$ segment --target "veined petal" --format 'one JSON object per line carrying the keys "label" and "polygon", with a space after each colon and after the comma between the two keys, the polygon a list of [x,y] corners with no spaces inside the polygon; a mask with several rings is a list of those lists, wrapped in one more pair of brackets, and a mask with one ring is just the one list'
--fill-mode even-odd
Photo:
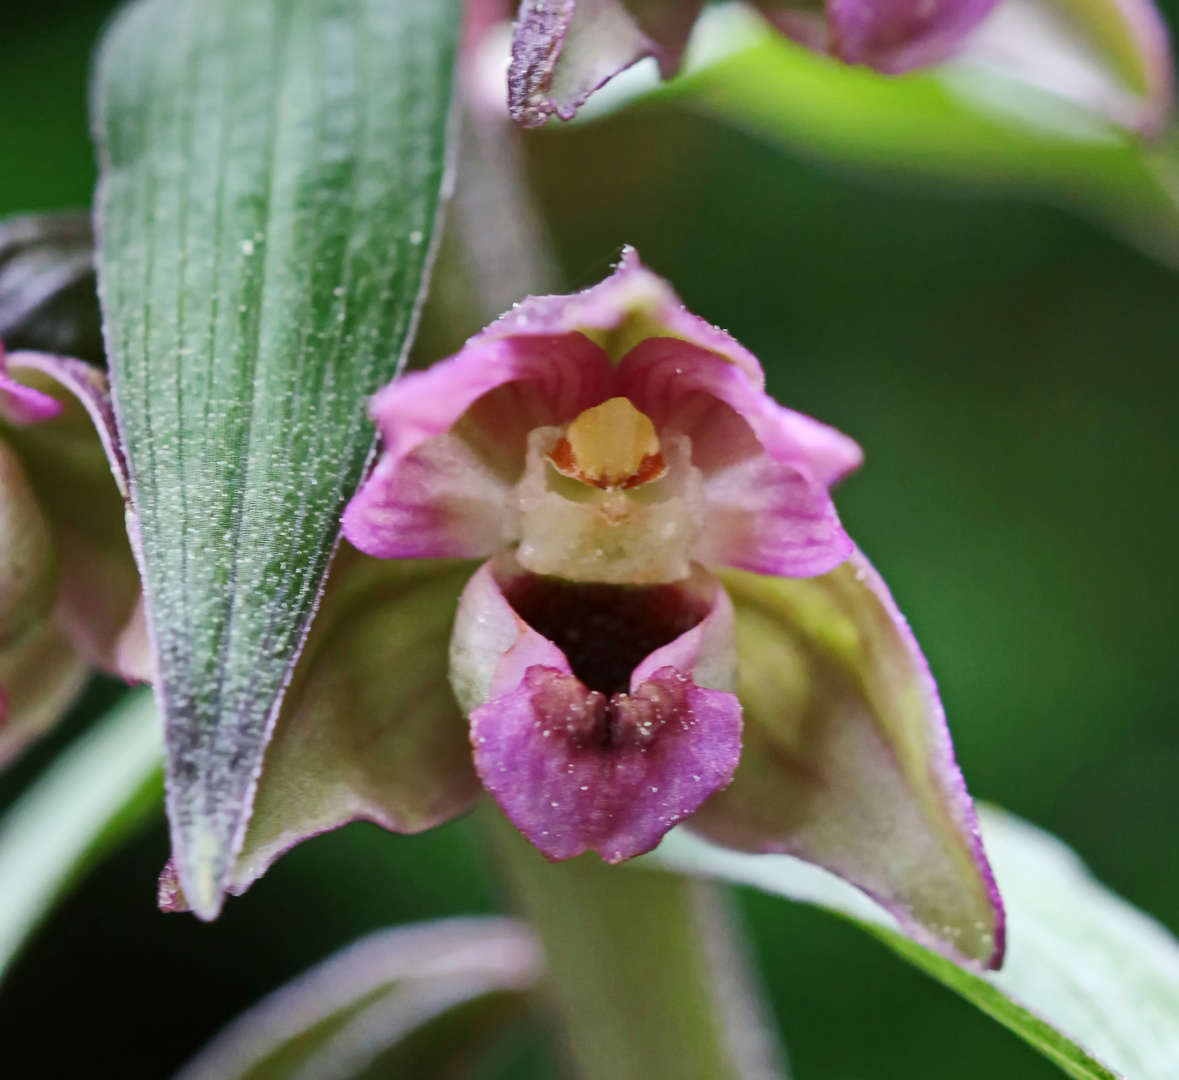
{"label": "veined petal", "polygon": [[741,435],[745,427],[772,460],[792,466],[816,483],[828,488],[862,463],[862,452],[855,442],[833,428],[779,405],[765,393],[760,378],[751,378],[746,370],[698,344],[665,337],[647,337],[628,352],[618,371],[619,382],[633,402],[660,427],[681,431],[692,438],[694,460],[705,470],[749,456],[749,434]]}
{"label": "veined petal", "polygon": [[[343,534],[362,551],[384,558],[424,555],[471,556],[490,554],[486,543],[501,530],[502,493],[523,468],[528,432],[538,426],[566,423],[605,396],[611,371],[603,351],[583,336],[572,332],[558,338],[552,335],[498,339],[478,334],[458,354],[425,370],[406,374],[375,395],[369,409],[383,436],[383,452],[377,467],[344,511]],[[438,442],[452,431],[463,443]],[[464,528],[474,529],[465,539]]]}
{"label": "veined petal", "polygon": [[1002,962],[1004,936],[1003,908],[980,840],[974,809],[956,765],[936,687],[917,643],[884,584],[858,551],[849,561],[821,579],[789,580],[729,571],[721,576],[736,605],[741,669],[739,692],[746,716],[745,752],[733,783],[694,814],[689,827],[716,841],[741,850],[792,854],[835,872],[889,908],[922,943],[994,968]]}
{"label": "veined petal", "polygon": [[510,486],[481,460],[466,442],[447,433],[430,438],[399,460],[383,456],[367,482],[345,512],[344,530],[350,541],[361,550],[385,558],[485,558],[494,553],[503,543],[505,501]]}
{"label": "veined petal", "polygon": [[355,820],[369,820],[395,832],[415,833],[438,824],[468,809],[480,791],[471,761],[466,725],[447,680],[447,649],[458,596],[476,564],[458,561],[373,560],[345,546],[337,554],[326,591],[266,754],[252,817],[230,886],[239,893],[264,873],[276,858],[303,840]]}
{"label": "veined petal", "polygon": [[619,381],[632,401],[663,430],[680,432],[691,439],[693,462],[703,470],[708,513],[694,557],[707,565],[727,565],[772,575],[807,577],[826,573],[850,556],[854,546],[840,523],[827,487],[860,463],[862,455],[857,444],[832,428],[778,405],[738,367],[695,345],[670,338],[649,338],[634,346],[618,368]]}
{"label": "veined petal", "polygon": [[710,566],[728,566],[776,576],[803,578],[825,574],[850,556],[855,547],[843,528],[825,487],[809,480],[794,467],[776,462],[766,454],[758,454],[707,476],[704,483],[708,512],[704,529],[692,552],[697,560]]}
{"label": "veined petal", "polygon": [[[566,859],[593,850],[615,863],[652,849],[667,830],[695,810],[706,797],[728,782],[740,756],[741,709],[731,688],[735,670],[731,605],[716,581],[699,569],[689,583],[641,588],[578,585],[521,574],[509,557],[485,565],[472,579],[461,601],[452,648],[452,672],[460,698],[470,710],[471,737],[480,778],[516,827],[550,860]],[[564,650],[537,628],[563,635]]]}

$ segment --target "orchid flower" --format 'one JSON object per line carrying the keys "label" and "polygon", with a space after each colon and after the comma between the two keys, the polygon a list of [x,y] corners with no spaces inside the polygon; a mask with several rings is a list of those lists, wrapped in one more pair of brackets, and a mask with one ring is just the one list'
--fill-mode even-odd
{"label": "orchid flower", "polygon": [[[615,75],[648,56],[656,58],[665,79],[678,71],[692,29],[704,0],[523,0],[514,29],[509,77],[509,107],[514,120],[529,127],[544,123],[552,114],[570,120],[590,95]],[[828,0],[758,0],[755,4],[780,31],[810,48],[848,63],[865,65],[887,74],[896,74],[942,62],[958,51],[967,35],[989,14],[999,0]]]}
{"label": "orchid flower", "polygon": [[[375,395],[370,409],[383,437],[383,453],[342,518],[346,538],[269,748],[232,891],[244,890],[283,851],[310,835],[362,817],[403,833],[422,830],[469,809],[483,785],[522,834],[552,861],[594,851],[614,863],[648,852],[677,822],[741,851],[791,853],[840,874],[888,906],[916,936],[956,955],[997,966],[1002,954],[1002,912],[928,667],[884,584],[843,530],[828,488],[860,463],[860,448],[839,432],[771,400],[758,361],[729,335],[685,311],[670,288],[627,251],[613,276],[581,294],[529,298],[432,368],[407,374]],[[167,871],[161,888],[164,907],[184,906]]]}
{"label": "orchid flower", "polygon": [[83,361],[34,352],[5,353],[0,347],[0,640],[0,766],[13,758],[27,743],[54,723],[78,694],[91,667],[136,680],[146,678],[146,647],[139,606],[139,579],[127,539],[105,372]]}
{"label": "orchid flower", "polygon": [[[1033,90],[1065,101],[1108,122],[1151,137],[1162,133],[1172,108],[1172,53],[1166,23],[1150,0],[866,0],[750,0],[771,26],[801,45],[846,64],[865,66],[888,76],[955,61],[967,73],[1012,84],[1018,94]],[[552,115],[571,120],[594,92],[619,73],[646,58],[655,58],[665,79],[678,71],[703,0],[523,0],[512,34],[512,53],[508,76],[508,105],[512,118],[525,127],[540,126]]]}

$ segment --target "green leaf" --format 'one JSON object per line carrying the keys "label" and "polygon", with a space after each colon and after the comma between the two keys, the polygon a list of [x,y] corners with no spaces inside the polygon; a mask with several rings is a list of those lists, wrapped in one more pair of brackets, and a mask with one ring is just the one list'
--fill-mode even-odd
{"label": "green leaf", "polygon": [[341,510],[358,484],[374,440],[365,399],[395,374],[408,345],[425,279],[442,191],[459,14],[457,0],[137,0],[114,23],[97,59],[95,128],[100,150],[100,282],[117,411],[130,472],[132,504],[165,720],[168,807],[178,876],[197,914],[214,918],[247,823],[263,752],[335,547]]}
{"label": "green leaf", "polygon": [[158,813],[161,795],[161,753],[158,712],[148,690],[129,693],[111,713],[67,748],[0,819],[0,976],[4,973],[29,936],[74,882],[141,824]]}
{"label": "green leaf", "polygon": [[233,1023],[177,1075],[176,1080],[356,1080],[361,1077],[394,1076],[402,1080],[436,1080],[441,1076],[460,1076],[527,1007],[525,994],[535,986],[542,972],[541,950],[526,927],[508,918],[459,918],[378,932],[356,942],[269,996]]}
{"label": "green leaf", "polygon": [[863,894],[824,871],[787,856],[751,856],[716,847],[682,829],[673,832],[647,861],[680,872],[718,878],[827,908],[852,920],[905,958],[999,1020],[1078,1080],[1171,1080],[1179,1070],[1179,942],[1168,931],[1098,883],[1071,850],[1055,838],[1008,814],[985,807],[979,809],[984,841],[1006,905],[1008,921],[1008,955],[1001,971],[984,973],[961,966],[903,936],[894,920]]}

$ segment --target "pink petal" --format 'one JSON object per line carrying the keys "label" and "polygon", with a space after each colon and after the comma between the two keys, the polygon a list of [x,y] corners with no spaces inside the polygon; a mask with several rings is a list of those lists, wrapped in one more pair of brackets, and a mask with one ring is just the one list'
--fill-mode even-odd
{"label": "pink petal", "polygon": [[1095,4],[1059,4],[1049,0],[1005,0],[965,44],[961,56],[962,63],[1050,93],[1114,123],[1154,138],[1164,132],[1173,107],[1174,89],[1172,49],[1167,24],[1151,0],[1103,0]]}
{"label": "pink petal", "polygon": [[760,380],[750,378],[748,372],[698,345],[665,337],[651,337],[638,343],[625,357],[618,373],[620,384],[638,408],[652,418],[657,427],[683,431],[693,439],[693,459],[703,461],[702,467],[733,460],[731,447],[736,438],[733,415],[744,421],[764,451],[776,462],[793,466],[807,478],[827,488],[860,465],[863,453],[853,440],[807,416],[782,407],[765,393]]}
{"label": "pink petal", "polygon": [[823,486],[809,481],[793,467],[776,462],[766,454],[759,454],[708,476],[704,483],[709,513],[701,536],[694,549],[694,557],[706,565],[729,566],[777,576],[804,578],[825,574],[848,558],[855,546],[841,525],[831,499]]}
{"label": "pink petal", "polygon": [[[30,351],[21,351],[8,355],[8,367],[18,370],[36,371],[48,376],[71,393],[85,409],[93,425],[121,495],[127,498],[127,467],[121,449],[108,378],[104,371],[90,363],[70,357]],[[55,411],[50,415],[57,416],[62,407],[60,402],[39,391],[32,391],[54,403]]]}
{"label": "pink petal", "polygon": [[61,412],[62,405],[49,395],[21,384],[8,375],[8,363],[2,343],[0,343],[0,419],[12,424],[28,425],[52,418]]}
{"label": "pink petal", "polygon": [[510,338],[562,335],[579,332],[600,343],[615,364],[635,345],[646,338],[674,337],[720,356],[744,372],[755,388],[764,388],[764,374],[757,359],[726,332],[689,312],[667,282],[643,266],[635,248],[626,247],[613,274],[596,285],[576,294],[529,297],[474,338],[471,343]]}
{"label": "pink petal", "polygon": [[642,29],[658,46],[657,58],[663,79],[671,78],[678,73],[694,26],[704,6],[705,0],[629,0],[629,8]]}
{"label": "pink petal", "polygon": [[826,0],[835,54],[847,63],[864,64],[887,74],[897,74],[942,62],[958,51],[964,39],[995,7],[997,0]]}
{"label": "pink petal", "polygon": [[511,554],[503,554],[482,566],[471,578],[462,591],[450,644],[450,676],[460,707],[467,714],[491,700],[509,693],[519,685],[530,666],[545,666],[571,672],[568,661],[557,646],[532,628],[515,612],[501,588],[499,577],[509,578],[522,573]]}
{"label": "pink petal", "polygon": [[432,436],[447,432],[476,402],[495,391],[513,387],[512,396],[490,402],[487,415],[476,420],[483,438],[509,438],[523,445],[527,432],[538,425],[564,423],[604,397],[610,372],[601,349],[571,330],[540,335],[495,334],[485,331],[471,339],[458,354],[423,371],[408,373],[376,394],[369,409],[384,438],[384,453],[396,462]]}
{"label": "pink petal", "polygon": [[359,549],[381,557],[486,557],[505,541],[508,486],[519,478],[530,429],[570,422],[580,411],[624,393],[663,430],[683,432],[692,439],[692,462],[708,476],[717,509],[699,551],[703,559],[775,574],[822,574],[846,558],[851,548],[826,488],[861,462],[857,444],[831,428],[776,404],[766,393],[759,362],[728,335],[686,312],[671,288],[642,265],[633,249],[627,249],[613,276],[579,294],[529,298],[470,340],[459,354],[427,370],[407,375],[375,395],[371,409],[384,437],[384,450],[376,469],[344,513],[343,532]]}
{"label": "pink petal", "polygon": [[779,5],[772,0],[757,0],[755,4],[778,31],[788,38],[814,52],[827,54],[831,52],[831,32],[825,12]]}
{"label": "pink petal", "polygon": [[[471,734],[479,776],[513,823],[550,859],[565,859],[592,849],[613,863],[652,849],[666,831],[730,779],[740,756],[741,714],[734,694],[710,684],[732,685],[732,607],[714,580],[701,573],[689,584],[633,590],[607,586],[575,586],[519,574],[506,559],[485,566],[471,581],[461,603],[452,652],[452,678],[459,667],[460,698],[482,702],[470,710]],[[521,616],[522,609],[533,622],[564,638],[568,654]],[[660,630],[668,642],[646,651],[647,643],[660,640]]]}
{"label": "pink petal", "polygon": [[503,544],[503,511],[509,486],[481,462],[469,446],[449,433],[431,438],[399,461],[383,456],[368,481],[347,508],[344,519],[345,534],[357,548],[383,558],[414,558],[435,557],[486,558]]}
{"label": "pink petal", "polygon": [[806,577],[826,573],[847,558],[854,546],[841,526],[827,487],[861,462],[859,446],[835,430],[776,404],[741,369],[690,343],[668,338],[651,338],[639,343],[626,356],[617,374],[629,397],[663,430],[678,430],[691,437],[694,463],[704,470],[708,515],[695,557],[707,564],[729,565],[772,575]]}
{"label": "pink petal", "polygon": [[1113,0],[1113,7],[1118,11],[1133,41],[1141,71],[1144,104],[1142,110],[1135,119],[1137,125],[1144,134],[1155,136],[1162,135],[1174,110],[1174,58],[1170,32],[1166,20],[1151,0]]}
{"label": "pink petal", "polygon": [[[580,334],[570,332],[561,336],[494,338],[484,333],[471,340],[457,355],[426,370],[405,375],[374,395],[370,410],[382,433],[384,448],[377,467],[344,512],[343,533],[358,549],[379,557],[482,556],[493,551],[502,529],[503,498],[507,483],[522,469],[528,432],[535,427],[569,422],[582,410],[604,399],[611,371],[602,350]],[[462,439],[438,442],[457,424]]]}

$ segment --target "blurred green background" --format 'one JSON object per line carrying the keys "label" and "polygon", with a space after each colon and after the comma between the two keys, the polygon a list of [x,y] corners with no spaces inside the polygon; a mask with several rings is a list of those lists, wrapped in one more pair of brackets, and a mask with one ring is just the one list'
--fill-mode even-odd
{"label": "blurred green background", "polygon": [[[658,109],[530,138],[530,157],[571,287],[597,281],[627,241],[675,284],[690,307],[728,329],[762,358],[778,398],[850,433],[866,448],[867,466],[837,496],[848,527],[888,579],[918,633],[941,683],[961,764],[972,790],[1058,833],[1114,888],[1179,932],[1179,502],[1174,489],[1179,470],[1179,277],[1064,211],[854,175],[800,159],[682,110]],[[302,846],[212,926],[154,910],[155,878],[167,854],[162,823],[99,869],[46,926],[0,991],[0,1066],[5,1075],[166,1077],[240,1008],[363,931],[396,922],[497,908],[497,895],[470,830],[461,822],[417,838],[395,838],[359,825]],[[803,1080],[1046,1078],[1061,1074],[1001,1028],[852,929],[818,913],[750,893],[741,897],[796,1074]],[[95,179],[84,114],[88,54],[112,3],[87,0],[5,0],[0,22],[0,213],[85,205]],[[114,699],[118,687],[98,682],[64,729],[0,782],[5,804],[57,748]],[[521,1032],[496,1075],[545,1078],[554,1072],[537,1031]]]}

